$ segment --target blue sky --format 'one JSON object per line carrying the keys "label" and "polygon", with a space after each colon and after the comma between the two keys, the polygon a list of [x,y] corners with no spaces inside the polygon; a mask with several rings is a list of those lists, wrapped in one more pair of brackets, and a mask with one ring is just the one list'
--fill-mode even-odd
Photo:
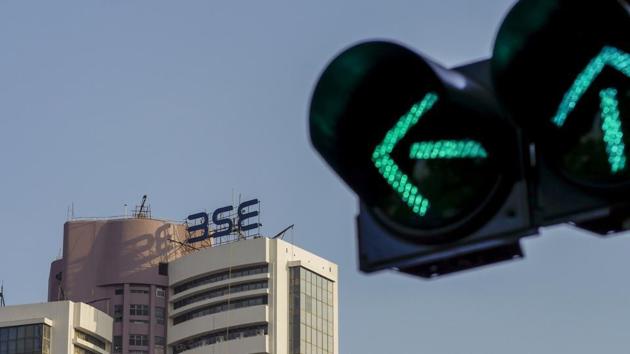
{"label": "blue sky", "polygon": [[357,271],[354,218],[357,208],[355,197],[324,164],[308,143],[307,112],[312,87],[325,64],[340,50],[356,41],[374,38],[398,40],[448,66],[489,56],[496,29],[513,0],[343,1],[190,1],[132,0],[28,1],[0,1],[0,157],[2,176],[0,187],[0,219],[2,226],[0,252],[0,280],[4,281],[9,304],[45,301],[49,262],[59,255],[67,207],[74,202],[76,216],[103,216],[123,214],[123,204],[135,205],[147,193],[155,216],[178,220],[194,212],[230,204],[234,193],[261,199],[263,231],[270,235],[294,223],[293,242],[340,264],[340,349],[343,354],[372,353],[490,354],[497,353],[627,353],[630,318],[630,256],[630,237],[621,235],[604,240],[568,227],[555,227],[523,243],[527,259],[428,281],[389,272],[366,275]]}

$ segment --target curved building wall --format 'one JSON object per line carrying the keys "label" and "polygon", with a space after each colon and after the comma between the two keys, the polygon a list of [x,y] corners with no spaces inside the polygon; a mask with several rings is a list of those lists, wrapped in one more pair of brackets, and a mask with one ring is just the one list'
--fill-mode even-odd
{"label": "curved building wall", "polygon": [[[277,354],[338,354],[337,265],[282,240],[263,238],[256,238],[208,248],[173,261],[169,266],[168,337],[168,354],[191,354],[202,353],[225,354],[270,353]],[[330,307],[325,319],[329,325],[321,335],[317,330],[321,326],[301,326],[300,314],[311,316],[308,323],[324,323],[324,316],[316,316],[323,304]],[[305,291],[300,291],[301,279],[306,281],[306,274],[326,280],[326,287],[314,286]],[[300,312],[299,304],[309,302],[309,310]],[[325,296],[329,301],[317,301],[315,293]],[[311,339],[311,333],[318,335],[317,339]],[[327,340],[324,346],[324,334]]]}
{"label": "curved building wall", "polygon": [[160,274],[160,263],[165,263],[182,255],[181,248],[174,247],[169,239],[181,239],[186,235],[185,226],[153,219],[127,218],[125,219],[74,221],[66,222],[64,226],[63,258],[52,263],[49,281],[49,300],[68,300],[85,302],[114,317],[113,334],[113,353],[132,354],[159,354],[164,351],[166,332],[165,320],[166,314],[166,288],[168,284],[168,277],[166,273]]}

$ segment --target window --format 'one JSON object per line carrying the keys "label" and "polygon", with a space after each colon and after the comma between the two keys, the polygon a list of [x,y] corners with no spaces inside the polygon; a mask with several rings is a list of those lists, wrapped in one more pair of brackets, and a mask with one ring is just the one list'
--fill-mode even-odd
{"label": "window", "polygon": [[129,322],[133,324],[148,324],[149,322],[148,320],[138,319],[131,319]]}
{"label": "window", "polygon": [[164,346],[165,344],[165,337],[160,336],[156,336],[154,337],[155,343],[155,345],[159,345]]}
{"label": "window", "polygon": [[161,298],[165,298],[166,293],[164,288],[162,288],[158,287],[157,289],[156,287],[156,297]]}
{"label": "window", "polygon": [[113,336],[113,352],[116,353],[121,353],[122,351],[122,336]]}
{"label": "window", "polygon": [[332,354],[334,350],[333,346],[334,340],[333,289],[334,283],[318,274],[301,267],[294,267],[290,269],[289,290],[289,344],[290,354],[311,353]]}
{"label": "window", "polygon": [[115,322],[119,322],[122,321],[123,313],[123,305],[114,305],[114,320]]}
{"label": "window", "polygon": [[75,344],[74,349],[74,354],[98,354],[94,352],[77,346]]}
{"label": "window", "polygon": [[148,354],[148,351],[146,350],[131,350],[130,349],[129,354]]}
{"label": "window", "polygon": [[193,295],[174,302],[173,307],[175,309],[197,302],[234,293],[259,289],[264,289],[268,287],[268,280],[264,280],[262,281],[258,281],[250,282],[234,285],[227,285],[222,287],[216,288]]}
{"label": "window", "polygon": [[222,329],[183,341],[178,343],[173,346],[173,354],[178,354],[185,351],[202,346],[215,344],[216,343],[244,338],[268,334],[268,325],[266,324],[236,328]]}
{"label": "window", "polygon": [[147,346],[148,344],[148,336],[146,335],[130,334],[129,337],[129,345],[134,346]]}
{"label": "window", "polygon": [[25,325],[0,328],[0,354],[50,354],[50,326],[41,323],[39,324]]}
{"label": "window", "polygon": [[75,329],[77,338],[81,339],[94,345],[102,349],[106,349],[106,343],[102,340],[96,337],[81,331],[76,330]]}
{"label": "window", "polygon": [[186,290],[206,284],[217,282],[224,280],[257,274],[266,273],[268,272],[268,264],[259,265],[220,271],[189,281],[175,287],[173,290],[175,295]]}
{"label": "window", "polygon": [[212,314],[240,308],[261,305],[266,305],[268,302],[267,294],[263,296],[259,296],[248,298],[233,300],[229,302],[225,301],[202,307],[178,316],[173,319],[173,325],[175,325],[199,317]]}
{"label": "window", "polygon": [[130,293],[135,294],[148,294],[149,292],[149,288],[145,287],[133,287],[130,289]]}
{"label": "window", "polygon": [[115,290],[115,295],[123,295],[124,291],[124,289],[122,288],[118,288],[116,289]]}
{"label": "window", "polygon": [[148,316],[149,314],[149,307],[148,305],[138,304],[131,304],[130,307],[130,315],[135,316]]}
{"label": "window", "polygon": [[156,322],[158,324],[162,324],[162,326],[165,322],[165,308],[156,306],[155,308],[155,312]]}

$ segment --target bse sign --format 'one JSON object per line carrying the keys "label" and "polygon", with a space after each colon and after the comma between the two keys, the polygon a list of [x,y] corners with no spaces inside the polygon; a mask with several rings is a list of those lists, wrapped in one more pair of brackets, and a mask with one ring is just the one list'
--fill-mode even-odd
{"label": "bse sign", "polygon": [[[249,231],[262,226],[259,222],[250,222],[249,219],[259,216],[259,199],[252,199],[239,204],[234,219],[230,217],[234,207],[228,206],[216,209],[212,214],[212,218],[210,220],[210,214],[205,212],[196,213],[188,216],[187,219],[195,224],[187,226],[187,230],[190,236],[196,232],[201,232],[198,236],[188,238],[187,243],[193,243],[202,241],[211,237],[215,238],[229,235],[235,231]],[[210,224],[214,225],[214,231],[210,235]]]}

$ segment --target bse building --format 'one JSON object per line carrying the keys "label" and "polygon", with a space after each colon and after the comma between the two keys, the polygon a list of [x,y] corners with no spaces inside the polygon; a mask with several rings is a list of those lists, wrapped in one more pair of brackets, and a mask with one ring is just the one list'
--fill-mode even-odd
{"label": "bse building", "polygon": [[212,230],[207,242],[188,244],[186,224],[153,219],[146,215],[139,217],[68,221],[64,227],[63,257],[51,264],[48,301],[69,300],[89,304],[113,318],[111,352],[115,354],[262,354],[338,354],[338,270],[335,264],[285,241],[253,235],[244,238],[241,233],[232,238],[212,239]]}

